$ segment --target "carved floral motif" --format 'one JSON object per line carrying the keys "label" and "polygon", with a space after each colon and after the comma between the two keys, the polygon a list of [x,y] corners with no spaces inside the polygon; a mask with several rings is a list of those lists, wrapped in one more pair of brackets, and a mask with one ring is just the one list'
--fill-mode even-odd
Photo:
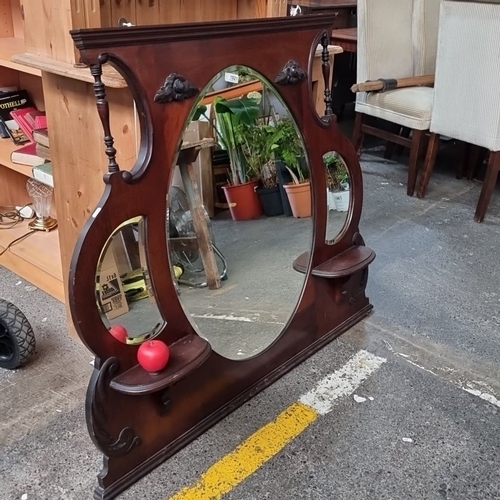
{"label": "carved floral motif", "polygon": [[274,82],[280,85],[289,85],[299,83],[307,78],[307,74],[301,67],[299,63],[293,60],[289,60],[285,65],[283,69],[277,76]]}
{"label": "carved floral motif", "polygon": [[199,89],[190,82],[184,77],[176,73],[171,73],[166,79],[164,83],[157,92],[154,97],[154,101],[160,103],[166,103],[174,101],[181,101],[193,97],[199,93]]}

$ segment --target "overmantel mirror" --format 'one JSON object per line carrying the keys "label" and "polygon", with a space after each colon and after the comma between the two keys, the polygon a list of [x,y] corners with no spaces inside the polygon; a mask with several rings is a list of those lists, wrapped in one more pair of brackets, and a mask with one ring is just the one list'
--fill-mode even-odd
{"label": "overmantel mirror", "polygon": [[[77,242],[70,273],[70,305],[75,326],[83,342],[95,355],[95,366],[87,394],[86,411],[89,433],[105,459],[94,498],[112,498],[250,398],[366,316],[372,308],[365,294],[369,266],[376,254],[365,245],[358,229],[362,206],[362,176],[356,153],[348,139],[340,133],[331,110],[329,34],[335,16],[317,16],[163,26],[78,30],[71,34],[94,78],[98,112],[102,122],[109,173],[104,176],[104,194]],[[140,130],[140,151],[132,171],[122,171],[117,163],[102,72],[105,63],[114,66],[125,79],[134,98]],[[324,89],[324,112],[316,112],[318,81]]]}

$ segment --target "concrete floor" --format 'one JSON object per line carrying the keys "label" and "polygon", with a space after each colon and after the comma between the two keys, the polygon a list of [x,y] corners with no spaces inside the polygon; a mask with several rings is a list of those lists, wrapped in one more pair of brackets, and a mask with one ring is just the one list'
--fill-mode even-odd
{"label": "concrete floor", "polygon": [[[372,154],[364,154],[365,203],[361,230],[366,242],[378,255],[370,270],[368,293],[374,306],[373,314],[200,437],[119,497],[124,500],[163,500],[197,479],[204,470],[313,387],[324,376],[340,367],[361,348],[388,359],[386,363],[357,389],[357,395],[374,398],[358,404],[352,396],[339,399],[332,412],[320,418],[265,465],[223,498],[234,500],[279,499],[448,499],[479,500],[500,498],[500,294],[498,264],[500,236],[500,192],[495,193],[484,224],[472,222],[481,183],[454,179],[453,156],[445,156],[433,176],[426,200],[406,197],[406,167],[396,162],[384,162]],[[82,405],[92,368],[90,353],[66,335],[63,306],[39,290],[25,289],[30,284],[0,267],[0,296],[21,307],[35,328],[38,353],[24,369],[12,372],[0,371],[0,499],[77,500],[91,497],[102,462],[88,437]]]}

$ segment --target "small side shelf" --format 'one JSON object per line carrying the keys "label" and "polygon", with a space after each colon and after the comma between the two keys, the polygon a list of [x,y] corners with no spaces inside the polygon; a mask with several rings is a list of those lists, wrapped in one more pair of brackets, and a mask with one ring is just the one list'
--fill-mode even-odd
{"label": "small side shelf", "polygon": [[121,393],[129,395],[144,395],[153,393],[166,388],[178,382],[202,364],[207,359],[211,352],[211,347],[209,343],[197,335],[192,334],[183,338],[170,346],[170,359],[166,368],[157,374],[153,374],[145,371],[139,364],[116,377],[110,383],[111,388]]}
{"label": "small side shelf", "polygon": [[309,263],[310,255],[311,254],[307,251],[297,257],[294,261],[292,266],[295,271],[305,274],[307,271]]}
{"label": "small side shelf", "polygon": [[349,249],[321,264],[311,271],[314,276],[333,279],[349,276],[358,271],[365,268],[374,260],[376,255],[373,250],[365,246],[356,246]]}

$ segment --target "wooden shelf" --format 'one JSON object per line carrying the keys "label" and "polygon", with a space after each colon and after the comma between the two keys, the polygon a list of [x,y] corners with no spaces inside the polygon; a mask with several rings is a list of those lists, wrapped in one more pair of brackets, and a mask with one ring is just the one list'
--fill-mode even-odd
{"label": "wooden shelf", "polygon": [[20,38],[6,37],[8,38],[0,38],[0,66],[13,69],[22,72],[37,76],[41,76],[41,70],[12,60],[15,55],[25,51],[24,40]]}
{"label": "wooden shelf", "polygon": [[[355,246],[330,259],[316,267],[312,270],[311,274],[318,277],[334,279],[351,275],[357,271],[366,267],[374,260],[376,255],[373,250],[365,246]],[[309,252],[305,252],[298,256],[293,263],[293,267],[297,272],[306,273],[309,263]]]}
{"label": "wooden shelf", "polygon": [[349,249],[321,264],[312,270],[312,275],[320,277],[334,279],[349,276],[358,271],[368,266],[375,258],[375,252],[371,249],[365,246],[356,246]]}
{"label": "wooden shelf", "polygon": [[293,265],[293,269],[301,273],[306,274],[309,263],[310,255],[308,251],[300,255],[294,260]]}
{"label": "wooden shelf", "polygon": [[14,144],[9,138],[0,138],[0,164],[10,169],[18,172],[28,177],[32,177],[32,167],[30,166],[18,164],[11,162],[10,157],[13,150],[23,147]]}
{"label": "wooden shelf", "polygon": [[191,334],[178,341],[170,346],[170,359],[165,369],[158,373],[154,374],[145,371],[139,364],[116,377],[110,382],[110,387],[119,392],[130,395],[144,395],[159,391],[168,387],[178,382],[202,364],[207,359],[211,352],[210,344],[200,337],[196,335]]}
{"label": "wooden shelf", "polygon": [[[61,62],[51,58],[39,56],[34,54],[26,53],[18,53],[12,59],[20,66],[25,67],[29,67],[39,72],[39,75],[43,71],[73,79],[91,83],[95,83],[88,67],[76,67],[72,64]],[[115,69],[108,65],[104,65],[103,70],[102,81],[107,87],[114,88],[127,88],[127,84],[121,75]]]}
{"label": "wooden shelf", "polygon": [[[63,275],[59,247],[58,231],[55,229],[50,232],[37,231],[26,238],[15,244],[0,257],[0,264],[62,301],[64,301]],[[30,231],[28,227],[29,221],[24,221],[13,228],[0,230],[0,253],[8,246],[10,242]]]}

